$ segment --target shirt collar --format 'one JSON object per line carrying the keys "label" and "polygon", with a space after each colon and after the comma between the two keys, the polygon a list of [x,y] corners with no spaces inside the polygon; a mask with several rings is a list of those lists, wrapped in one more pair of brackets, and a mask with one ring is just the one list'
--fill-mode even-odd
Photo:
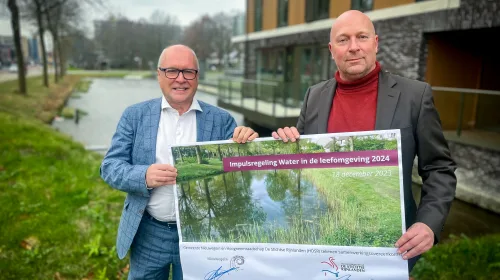
{"label": "shirt collar", "polygon": [[[186,112],[187,113],[193,110],[196,110],[201,112],[203,111],[197,99],[195,98],[194,97],[192,103],[190,107]],[[162,98],[161,107],[163,112],[164,109],[169,109],[167,108],[173,109],[166,99],[164,95]]]}

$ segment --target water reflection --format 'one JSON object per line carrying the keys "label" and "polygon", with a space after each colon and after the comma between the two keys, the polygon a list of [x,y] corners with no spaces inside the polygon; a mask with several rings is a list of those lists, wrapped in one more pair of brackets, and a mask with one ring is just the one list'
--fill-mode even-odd
{"label": "water reflection", "polygon": [[[311,183],[301,176],[301,170],[279,170],[281,171],[257,172],[237,172],[225,173],[207,178],[188,181],[180,184],[179,189],[179,211],[182,223],[183,241],[213,241],[237,242],[242,238],[248,242],[275,241],[264,235],[278,228],[286,230],[295,222],[299,220],[315,224],[317,218],[327,211],[327,206]],[[310,236],[311,242],[318,237]],[[252,231],[252,236],[247,235]],[[255,227],[260,227],[256,231]]]}
{"label": "water reflection", "polygon": [[[93,78],[88,92],[80,94],[78,98],[69,98],[67,106],[80,109],[87,113],[76,125],[73,119],[69,119],[59,122],[55,121],[51,126],[73,137],[76,141],[80,142],[86,146],[101,147],[107,148],[110,144],[118,122],[124,110],[130,105],[151,99],[161,97],[162,93],[155,79],[132,80],[113,78]],[[215,96],[199,91],[195,96],[200,100],[213,105],[217,105],[217,100]],[[236,121],[239,125],[243,124],[243,119],[242,115],[230,112],[235,117]]]}

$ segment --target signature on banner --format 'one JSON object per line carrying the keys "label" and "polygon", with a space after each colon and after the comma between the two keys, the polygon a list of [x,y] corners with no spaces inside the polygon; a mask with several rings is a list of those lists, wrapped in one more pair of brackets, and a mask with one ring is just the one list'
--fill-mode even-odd
{"label": "signature on banner", "polygon": [[336,263],[335,264],[335,260],[333,257],[329,257],[328,261],[323,261],[320,263],[330,266],[330,269],[322,269],[322,272],[324,272],[325,277],[328,277],[328,279],[334,279],[329,277],[332,277],[334,274],[335,276],[334,280],[335,279],[340,279],[349,280],[351,276],[350,274],[344,275],[339,275],[338,267]]}
{"label": "signature on banner", "polygon": [[230,272],[239,270],[242,265],[244,264],[245,260],[243,256],[235,256],[231,259],[230,264],[230,268],[228,269],[223,269],[223,266],[219,266],[218,268],[207,273],[204,278],[206,280],[217,280],[226,275]]}

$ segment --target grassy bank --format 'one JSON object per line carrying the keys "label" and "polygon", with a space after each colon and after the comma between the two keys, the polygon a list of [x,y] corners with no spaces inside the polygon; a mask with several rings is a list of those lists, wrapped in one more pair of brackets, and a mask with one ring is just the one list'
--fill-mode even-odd
{"label": "grassy bank", "polygon": [[46,125],[58,112],[82,77],[68,76],[58,84],[51,84],[50,88],[43,87],[41,77],[28,78],[28,95],[24,96],[16,93],[17,81],[0,82],[0,153],[0,220],[0,279],[119,279],[126,276],[127,261],[118,261],[114,247],[118,222],[123,203],[124,194],[113,190],[100,179],[98,170],[102,157],[88,152],[80,145]]}
{"label": "grassy bank", "polygon": [[0,223],[2,227],[0,234],[0,269],[2,277],[22,279],[50,279],[58,275],[63,278],[80,279],[91,276],[98,278],[105,275],[113,278],[127,264],[117,260],[114,245],[118,221],[123,203],[123,194],[108,187],[99,177],[98,168],[101,160],[101,156],[85,151],[83,147],[38,121],[21,118],[0,112],[0,191],[2,195],[0,199]]}
{"label": "grassy bank", "polygon": [[210,159],[207,164],[189,163],[184,163],[176,164],[175,166],[178,172],[177,182],[183,182],[194,179],[208,177],[206,176],[211,176],[223,173],[222,162],[219,160]]}
{"label": "grassy bank", "polygon": [[[352,246],[379,246],[392,247],[394,243],[402,234],[401,219],[401,209],[399,195],[398,167],[366,167],[364,168],[341,168],[333,170],[329,169],[304,169],[303,173],[317,188],[319,193],[321,193],[332,212],[333,217],[325,222],[326,227],[322,230],[321,234],[324,244],[334,244],[339,241]],[[342,177],[342,173],[346,173],[352,176],[362,172],[372,172],[373,176],[359,177]],[[376,170],[385,170],[380,173],[389,176],[375,177]],[[336,177],[336,172],[339,172],[340,177]]]}
{"label": "grassy bank", "polygon": [[484,280],[496,279],[500,279],[500,234],[494,234],[479,238],[471,239],[465,237],[455,238],[447,243],[438,245],[425,254],[419,261],[412,272],[412,276],[417,280],[467,279]]}
{"label": "grassy bank", "polygon": [[16,116],[32,119],[37,119],[46,123],[51,121],[56,115],[82,77],[76,76],[67,76],[58,84],[51,83],[49,88],[44,87],[42,77],[32,77],[27,79],[28,96],[22,95],[17,92],[18,84],[17,80],[9,81],[0,84],[0,112],[4,112],[12,114]]}

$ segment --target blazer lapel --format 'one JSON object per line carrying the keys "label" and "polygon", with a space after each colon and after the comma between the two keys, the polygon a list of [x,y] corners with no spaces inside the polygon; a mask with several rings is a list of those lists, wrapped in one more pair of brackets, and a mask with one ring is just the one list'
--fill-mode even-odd
{"label": "blazer lapel", "polygon": [[158,129],[161,113],[161,98],[158,98],[149,104],[149,109],[150,111],[148,116],[149,120],[146,119],[146,125],[144,133],[146,137],[145,141],[149,141],[148,145],[150,149],[149,156],[149,162],[154,163],[156,160],[156,145]]}
{"label": "blazer lapel", "polygon": [[318,121],[318,134],[327,133],[327,128],[329,116],[332,105],[333,100],[336,86],[336,82],[335,79],[330,79],[323,87],[320,96],[319,100],[320,102],[319,106]]}
{"label": "blazer lapel", "polygon": [[377,100],[376,122],[375,126],[375,130],[381,130],[390,129],[392,121],[394,116],[400,93],[400,91],[395,88],[396,82],[388,73],[381,71],[379,75],[378,95]]}

